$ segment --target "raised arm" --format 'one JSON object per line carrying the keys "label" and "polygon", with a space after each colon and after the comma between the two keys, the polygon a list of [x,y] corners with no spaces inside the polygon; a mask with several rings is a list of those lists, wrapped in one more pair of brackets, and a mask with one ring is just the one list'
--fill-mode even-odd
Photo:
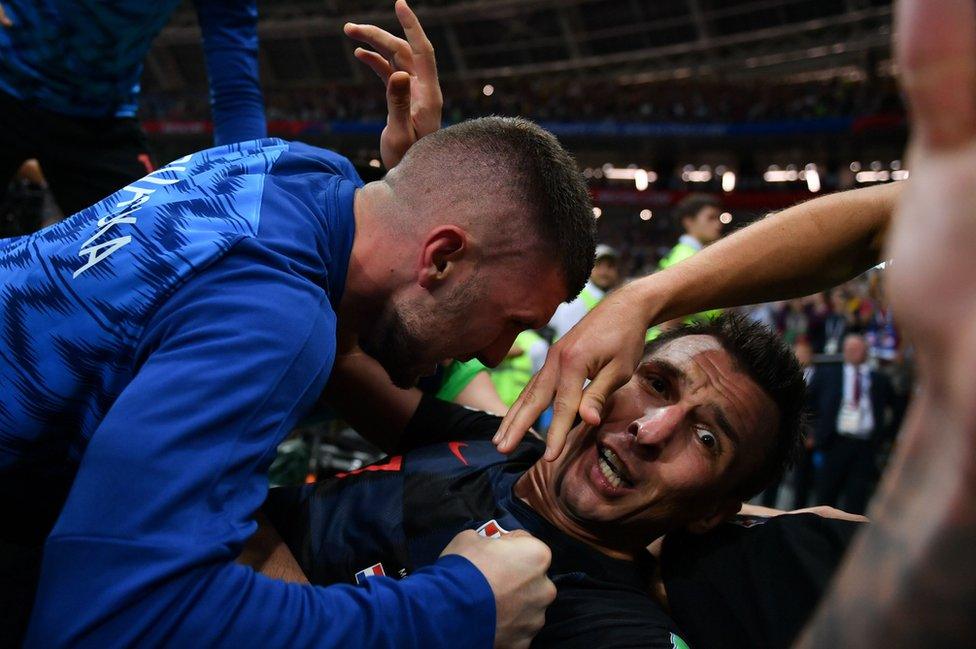
{"label": "raised arm", "polygon": [[434,50],[417,17],[404,0],[396,0],[395,12],[407,39],[399,38],[378,27],[371,25],[348,23],[343,27],[346,35],[373,48],[370,50],[360,47],[355,50],[356,58],[371,68],[385,85],[388,105],[387,124],[381,135],[381,157],[387,169],[395,167],[415,141],[440,128],[443,102],[438,79]]}
{"label": "raised arm", "polygon": [[[690,258],[663,271],[623,286],[605,299],[550,350],[544,368],[533,378],[504,420],[496,440],[501,451],[511,452],[528,427],[554,398],[555,409],[548,437],[547,460],[557,457],[577,412],[590,424],[598,424],[606,396],[629,379],[641,355],[646,329],[651,325],[709,309],[756,303],[804,295],[838,284],[879,262],[885,234],[904,182],[847,191],[814,199],[774,214],[723,239]],[[587,378],[593,379],[584,394],[582,385]]]}
{"label": "raised arm", "polygon": [[195,0],[202,37],[210,88],[210,94],[215,144],[220,145],[266,137],[267,132],[263,100],[258,71],[257,9],[255,0]]}

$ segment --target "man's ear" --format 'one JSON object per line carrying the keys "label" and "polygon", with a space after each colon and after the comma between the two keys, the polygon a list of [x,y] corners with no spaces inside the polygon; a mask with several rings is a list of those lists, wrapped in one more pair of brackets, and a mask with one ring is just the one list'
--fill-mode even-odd
{"label": "man's ear", "polygon": [[426,235],[418,264],[418,276],[420,285],[426,289],[430,289],[437,283],[442,281],[453,272],[458,261],[464,256],[468,248],[469,236],[467,232],[459,226],[451,225],[441,225],[432,230]]}
{"label": "man's ear", "polygon": [[702,534],[709,531],[719,524],[730,519],[736,515],[742,506],[741,502],[737,500],[730,500],[724,502],[711,513],[689,523],[686,528],[690,532],[697,534]]}

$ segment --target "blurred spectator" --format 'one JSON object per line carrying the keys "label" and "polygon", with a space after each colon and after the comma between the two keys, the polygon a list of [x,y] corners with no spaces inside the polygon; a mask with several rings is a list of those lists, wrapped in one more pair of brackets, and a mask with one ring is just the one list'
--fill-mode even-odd
{"label": "blurred spectator", "polygon": [[596,249],[595,261],[589,280],[579,295],[572,302],[560,304],[550,321],[549,326],[553,331],[553,341],[557,340],[567,332],[601,301],[606,294],[618,286],[621,281],[619,266],[619,251],[605,244],[599,244]]}
{"label": "blurred spectator", "polygon": [[506,358],[496,367],[489,370],[492,382],[500,398],[507,407],[511,407],[534,374],[542,368],[549,348],[549,343],[539,332],[530,329],[522,332],[516,338]]}
{"label": "blurred spectator", "polygon": [[[445,119],[454,122],[484,114],[520,115],[540,121],[583,122],[749,122],[783,120],[802,120],[904,113],[892,80],[885,78],[864,82],[838,81],[798,83],[779,83],[766,79],[751,83],[727,83],[716,81],[675,81],[641,84],[622,84],[618,80],[598,78],[583,79],[566,77],[521,78],[493,80],[491,94],[486,96],[482,82],[443,81]],[[370,85],[336,81],[311,88],[270,89],[265,93],[268,120],[386,120],[386,104]],[[143,95],[142,112],[145,119],[207,119],[208,109],[205,94],[153,92]]]}
{"label": "blurred spectator", "polygon": [[[800,509],[806,507],[813,478],[813,469],[812,454],[814,443],[812,435],[807,431],[803,447],[798,452],[791,476],[793,500],[792,505],[788,505],[786,509]],[[803,371],[804,380],[809,387],[815,373],[815,367],[813,363],[813,345],[805,338],[801,337],[793,344],[793,350]],[[763,492],[760,501],[763,506],[776,508],[780,495],[781,480],[769,487]]]}
{"label": "blurred spectator", "polygon": [[889,439],[897,429],[895,397],[888,377],[868,367],[868,349],[864,336],[850,333],[843,341],[843,364],[819,365],[814,374],[809,389],[810,404],[815,418],[814,438],[816,451],[820,458],[817,481],[817,504],[841,507],[846,511],[859,514],[864,512],[878,476],[877,456],[880,445]]}
{"label": "blurred spectator", "polygon": [[[659,263],[659,269],[664,270],[694,255],[706,246],[710,245],[721,238],[723,226],[721,220],[722,204],[716,197],[706,194],[694,193],[687,196],[677,203],[673,212],[674,219],[680,223],[684,231],[677,243]],[[689,322],[715,317],[722,312],[716,309],[688,316],[684,321]],[[648,339],[655,338],[658,332],[680,324],[681,320],[675,320],[651,329],[648,334]]]}

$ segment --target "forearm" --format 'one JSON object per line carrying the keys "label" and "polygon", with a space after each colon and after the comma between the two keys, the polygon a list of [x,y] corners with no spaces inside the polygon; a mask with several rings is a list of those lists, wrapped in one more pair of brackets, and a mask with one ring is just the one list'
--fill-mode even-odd
{"label": "forearm", "polygon": [[459,404],[501,416],[507,413],[508,408],[501,399],[488,373],[482,370],[472,380],[460,393],[454,401]]}
{"label": "forearm", "polygon": [[638,293],[635,297],[647,306],[648,322],[657,323],[704,310],[764,302],[807,295],[840,283],[878,263],[885,233],[903,183],[894,183],[823,196],[787,209],[751,225],[710,246],[687,260],[626,287]]}
{"label": "forearm", "polygon": [[258,572],[272,578],[291,583],[308,584],[308,580],[288,547],[281,538],[273,526],[262,513],[258,512],[255,518],[258,523],[258,529],[247,542],[236,562],[248,566]]}
{"label": "forearm", "polygon": [[227,0],[196,0],[197,11],[203,37],[206,65],[209,79],[215,144],[220,145],[266,137],[267,132],[258,69],[257,9],[254,1]]}

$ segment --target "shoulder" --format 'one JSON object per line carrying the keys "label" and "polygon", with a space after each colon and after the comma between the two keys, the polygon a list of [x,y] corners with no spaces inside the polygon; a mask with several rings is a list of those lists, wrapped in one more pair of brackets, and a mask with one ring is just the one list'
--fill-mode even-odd
{"label": "shoulder", "polygon": [[332,150],[316,147],[300,142],[289,142],[287,149],[275,164],[274,171],[275,175],[311,173],[325,173],[335,175],[353,183],[358,187],[364,184],[351,161],[347,158]]}

